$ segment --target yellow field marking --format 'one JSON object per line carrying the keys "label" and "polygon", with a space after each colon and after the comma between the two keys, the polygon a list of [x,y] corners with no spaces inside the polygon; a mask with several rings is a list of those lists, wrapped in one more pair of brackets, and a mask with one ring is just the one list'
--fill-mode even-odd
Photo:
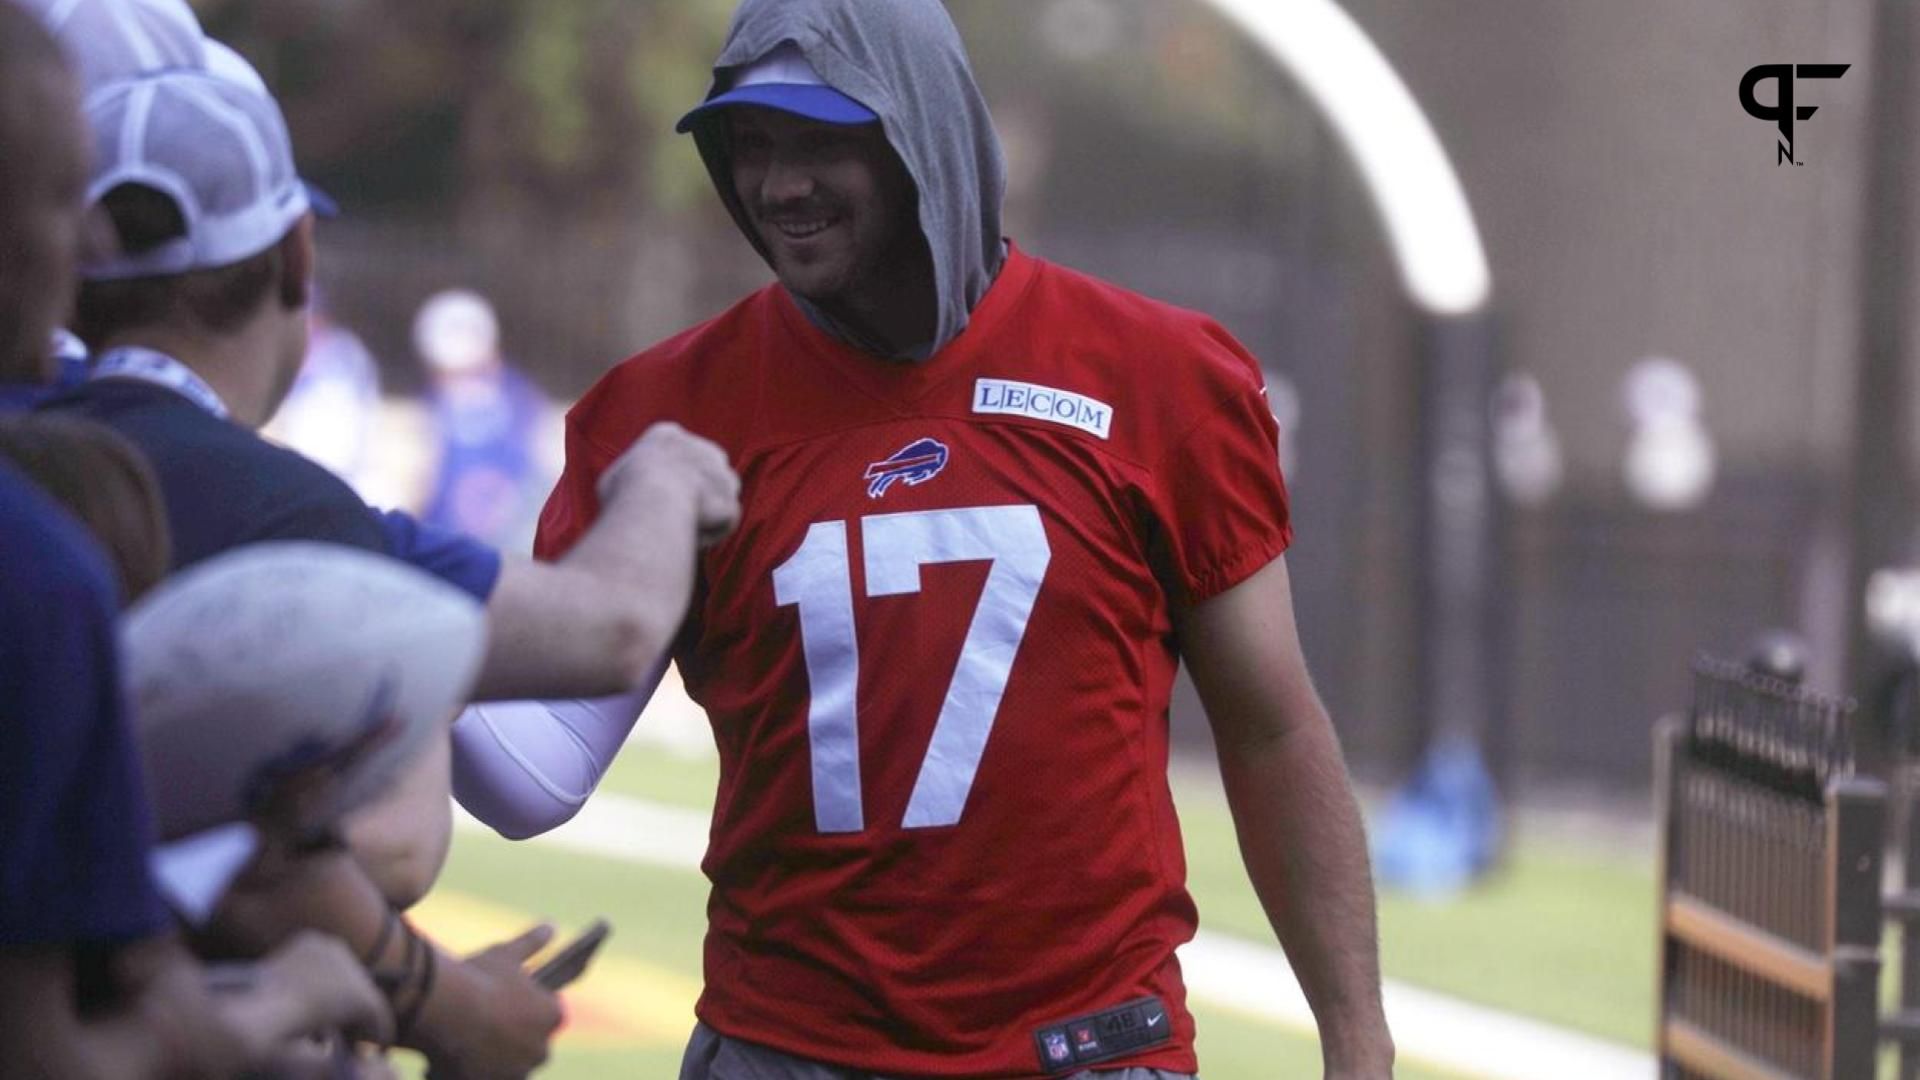
{"label": "yellow field marking", "polygon": [[[561,994],[568,1014],[562,1033],[568,1045],[596,1049],[623,1049],[644,1046],[683,1046],[694,1025],[693,1005],[700,991],[699,982],[677,972],[612,952],[611,943],[588,969],[584,976]],[[464,955],[519,935],[537,920],[524,912],[456,892],[437,890],[408,913],[419,927],[451,952]],[[563,928],[555,943],[564,942],[576,928]]]}

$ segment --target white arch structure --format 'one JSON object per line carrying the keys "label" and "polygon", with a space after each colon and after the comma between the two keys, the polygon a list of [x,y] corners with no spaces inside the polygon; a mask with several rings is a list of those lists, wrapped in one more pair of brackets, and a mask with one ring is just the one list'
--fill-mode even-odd
{"label": "white arch structure", "polygon": [[1491,292],[1491,277],[1481,237],[1460,181],[1433,128],[1404,82],[1364,31],[1334,0],[1205,0],[1239,26],[1288,73],[1331,126],[1355,162],[1383,222],[1406,290],[1422,309],[1440,316],[1466,315],[1483,308]]}

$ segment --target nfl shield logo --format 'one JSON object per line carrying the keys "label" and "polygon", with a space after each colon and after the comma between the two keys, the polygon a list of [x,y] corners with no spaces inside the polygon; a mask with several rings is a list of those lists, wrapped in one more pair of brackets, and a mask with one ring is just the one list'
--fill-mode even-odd
{"label": "nfl shield logo", "polygon": [[1044,1034],[1043,1039],[1047,1056],[1052,1063],[1059,1064],[1068,1062],[1071,1057],[1071,1051],[1065,1033],[1057,1031],[1049,1031]]}

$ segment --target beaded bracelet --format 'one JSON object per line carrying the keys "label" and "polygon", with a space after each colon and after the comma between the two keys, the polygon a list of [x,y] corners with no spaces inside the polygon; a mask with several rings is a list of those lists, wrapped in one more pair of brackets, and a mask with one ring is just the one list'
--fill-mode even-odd
{"label": "beaded bracelet", "polygon": [[396,1018],[395,1035],[396,1041],[404,1041],[411,1033],[435,985],[437,970],[436,951],[432,945],[421,938],[403,918],[402,925],[409,939],[408,972],[413,970],[413,953],[416,946],[424,955],[423,972],[413,999],[405,1010]]}
{"label": "beaded bracelet", "polygon": [[390,942],[395,925],[401,920],[398,914],[393,908],[387,907],[383,924],[371,948],[362,958],[362,966],[371,969],[375,968]]}

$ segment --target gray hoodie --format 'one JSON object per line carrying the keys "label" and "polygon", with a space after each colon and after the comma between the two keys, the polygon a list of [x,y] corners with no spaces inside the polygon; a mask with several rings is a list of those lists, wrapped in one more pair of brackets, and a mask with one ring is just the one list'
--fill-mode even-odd
{"label": "gray hoodie", "polygon": [[[939,318],[934,339],[919,358],[936,354],[966,328],[971,312],[988,290],[1004,259],[1000,217],[1005,188],[1005,171],[999,142],[957,29],[939,0],[742,0],[718,61],[710,99],[730,88],[734,70],[754,62],[786,41],[797,46],[825,82],[879,115],[886,136],[918,188],[920,225],[931,250]],[[767,254],[744,215],[731,181],[724,135],[719,125],[701,124],[693,133],[723,201],[764,258]],[[872,350],[811,305],[800,303],[813,319],[857,347]]]}

